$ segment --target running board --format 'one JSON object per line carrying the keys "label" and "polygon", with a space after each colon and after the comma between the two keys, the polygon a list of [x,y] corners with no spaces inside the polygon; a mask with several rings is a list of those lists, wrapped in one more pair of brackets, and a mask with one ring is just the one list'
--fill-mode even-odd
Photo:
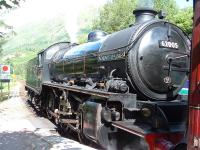
{"label": "running board", "polygon": [[65,89],[70,91],[83,93],[85,94],[89,94],[94,96],[98,96],[106,98],[108,98],[112,95],[118,95],[122,93],[114,93],[98,90],[100,89],[86,89],[85,87],[75,86],[77,85],[69,86],[65,84],[61,84],[48,82],[44,82],[43,85],[46,86],[57,88],[65,90],[63,89]]}
{"label": "running board", "polygon": [[140,137],[143,137],[147,134],[151,132],[147,132],[151,130],[150,126],[146,125],[142,124],[144,125],[134,125],[134,120],[130,121],[117,121],[112,123],[112,127],[113,126],[117,128],[130,133],[136,135]]}

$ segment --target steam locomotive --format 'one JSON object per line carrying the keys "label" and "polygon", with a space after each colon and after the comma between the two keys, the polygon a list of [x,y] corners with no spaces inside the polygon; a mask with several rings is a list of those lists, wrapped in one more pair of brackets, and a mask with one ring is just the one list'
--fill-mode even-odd
{"label": "steam locomotive", "polygon": [[117,149],[157,149],[168,150],[176,147],[184,137],[187,102],[178,98],[178,93],[183,86],[187,78],[189,72],[190,42],[184,32],[175,25],[164,20],[162,14],[154,10],[147,8],[134,10],[135,18],[135,23],[128,28],[111,34],[100,31],[93,31],[88,36],[88,42],[80,45],[65,42],[57,43],[40,52],[37,57],[29,61],[27,71],[27,81],[25,87],[30,98],[42,109],[46,111],[48,118],[54,120],[56,124],[61,125],[62,127],[71,129],[76,132],[81,140],[87,139],[97,143],[104,148],[108,149],[112,148]]}

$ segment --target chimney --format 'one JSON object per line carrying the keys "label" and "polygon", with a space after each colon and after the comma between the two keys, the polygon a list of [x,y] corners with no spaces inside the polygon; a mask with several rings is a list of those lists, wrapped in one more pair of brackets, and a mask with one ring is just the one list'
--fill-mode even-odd
{"label": "chimney", "polygon": [[139,9],[135,9],[133,12],[133,15],[134,13],[136,20],[135,18],[135,23],[141,23],[154,19],[155,17],[158,13],[158,12],[150,8],[137,8]]}

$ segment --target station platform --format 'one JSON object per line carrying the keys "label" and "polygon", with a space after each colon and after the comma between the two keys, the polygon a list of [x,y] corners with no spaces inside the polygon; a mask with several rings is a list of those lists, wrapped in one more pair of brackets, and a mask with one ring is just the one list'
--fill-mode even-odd
{"label": "station platform", "polygon": [[18,84],[11,90],[10,98],[0,102],[0,150],[95,150],[87,146],[83,145],[78,142],[61,136],[57,131],[57,127],[50,121],[46,118],[41,115],[38,115],[36,111],[33,108],[28,102],[25,97],[21,96],[19,90],[22,85]]}
{"label": "station platform", "polygon": [[51,132],[44,130],[46,129],[40,129],[33,132],[31,131],[24,131],[4,132],[0,133],[0,149],[3,150],[94,150],[94,149],[87,146],[81,144],[73,140],[62,137],[57,134],[49,133]]}

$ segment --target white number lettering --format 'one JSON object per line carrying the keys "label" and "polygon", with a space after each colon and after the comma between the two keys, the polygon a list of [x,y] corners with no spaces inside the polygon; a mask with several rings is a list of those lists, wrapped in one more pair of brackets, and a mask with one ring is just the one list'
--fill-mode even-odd
{"label": "white number lettering", "polygon": [[178,43],[174,42],[166,41],[161,41],[160,45],[163,47],[169,48],[178,49],[179,47]]}

